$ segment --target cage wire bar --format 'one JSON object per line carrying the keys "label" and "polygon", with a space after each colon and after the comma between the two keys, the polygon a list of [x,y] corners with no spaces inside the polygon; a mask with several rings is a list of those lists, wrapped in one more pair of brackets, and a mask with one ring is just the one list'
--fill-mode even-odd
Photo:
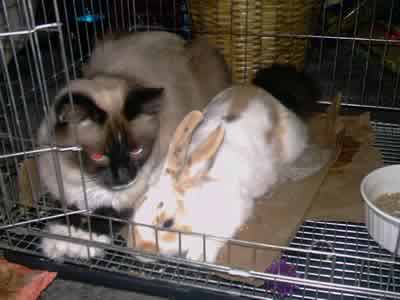
{"label": "cage wire bar", "polygon": [[[90,215],[87,210],[75,212],[57,209],[46,195],[36,199],[34,207],[29,208],[20,204],[17,178],[19,166],[23,159],[35,157],[45,151],[80,151],[79,147],[39,149],[35,141],[35,133],[57,90],[69,80],[81,76],[81,67],[90,56],[96,37],[103,37],[107,32],[153,30],[169,30],[190,38],[187,20],[189,12],[182,13],[183,6],[190,9],[191,1],[77,0],[0,0],[0,183],[0,248],[41,256],[39,241],[42,236],[77,242],[84,247],[95,246],[105,249],[106,256],[89,260],[66,258],[64,262],[146,279],[156,279],[164,282],[257,299],[272,299],[278,296],[269,285],[278,282],[293,283],[296,287],[287,296],[294,299],[400,299],[400,260],[383,249],[369,237],[364,224],[332,222],[305,221],[288,247],[281,247],[200,235],[206,248],[208,243],[222,240],[232,247],[249,248],[253,258],[263,252],[283,251],[281,257],[296,267],[296,277],[250,271],[175,258],[151,255],[126,248],[126,242],[119,236],[114,236],[111,245],[51,234],[45,230],[46,221],[75,213]],[[334,13],[327,1],[321,1],[317,7],[319,17],[316,28],[304,33],[277,32],[245,33],[254,38],[293,41],[300,39],[308,42],[304,70],[319,81],[323,93],[320,103],[328,103],[327,99],[340,89],[343,93],[344,106],[352,106],[371,111],[382,109],[396,111],[400,109],[399,89],[400,73],[400,62],[394,59],[400,48],[400,41],[394,34],[386,35],[374,29],[384,27],[390,34],[398,24],[399,5],[396,1],[354,0],[350,6],[343,0],[336,2]],[[380,149],[386,164],[400,163],[400,125],[382,120],[373,121],[376,138],[375,146]],[[262,283],[256,286],[243,282],[252,278]],[[113,226],[122,220],[109,219],[110,233]],[[190,32],[194,34],[210,34],[207,32]],[[146,262],[138,257],[153,259]],[[131,224],[130,229],[140,224]],[[223,34],[235,34],[230,31]]]}

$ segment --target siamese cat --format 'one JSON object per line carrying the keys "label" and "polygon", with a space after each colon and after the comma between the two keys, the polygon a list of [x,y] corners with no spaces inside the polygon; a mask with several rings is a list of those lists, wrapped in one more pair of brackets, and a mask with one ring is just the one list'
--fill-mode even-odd
{"label": "siamese cat", "polygon": [[[49,112],[42,122],[38,132],[38,142],[41,147],[80,145],[81,151],[44,152],[38,159],[40,177],[51,196],[63,207],[74,210],[89,209],[94,215],[128,219],[140,203],[141,196],[146,191],[149,177],[166,154],[171,137],[178,124],[189,111],[203,109],[216,94],[230,85],[230,75],[222,56],[202,38],[187,42],[174,33],[154,32],[140,32],[105,39],[97,44],[83,72],[83,78],[72,81],[58,93]],[[55,259],[61,259],[65,256],[83,258],[103,255],[103,250],[61,240],[46,238],[42,238],[41,249],[46,256]],[[50,223],[47,228],[50,233],[90,240],[87,219],[81,215],[70,215],[70,231],[66,225],[64,217]],[[109,220],[93,217],[90,225],[93,241],[111,243]],[[118,231],[118,225],[112,229]]]}

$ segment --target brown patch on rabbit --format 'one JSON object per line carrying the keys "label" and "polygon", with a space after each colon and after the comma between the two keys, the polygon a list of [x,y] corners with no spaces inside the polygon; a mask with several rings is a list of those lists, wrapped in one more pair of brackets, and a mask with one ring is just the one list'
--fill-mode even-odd
{"label": "brown patch on rabbit", "polygon": [[[161,225],[169,219],[174,219],[178,216],[182,216],[185,212],[184,207],[183,200],[177,199],[177,209],[174,215],[169,215],[165,212],[161,212],[156,218],[153,224],[153,225],[161,227],[163,226]],[[158,208],[162,208],[163,204],[161,201]]]}
{"label": "brown patch on rabbit", "polygon": [[[179,240],[179,236],[178,232],[166,232],[161,235],[161,239],[165,242],[173,242]],[[180,232],[185,233],[191,233],[192,231],[192,227],[188,225],[177,225],[174,229]]]}
{"label": "brown patch on rabbit", "polygon": [[231,102],[231,107],[230,105],[227,115],[223,118],[228,122],[232,122],[236,120],[240,115],[242,112],[246,110],[248,106],[251,99],[255,96],[259,89],[257,87],[249,85],[244,85],[239,89],[235,89],[235,94],[234,98]]}
{"label": "brown patch on rabbit", "polygon": [[201,144],[197,149],[196,148],[188,161],[185,168],[189,168],[195,164],[204,161],[210,160],[216,153],[221,145],[223,141],[225,132],[223,127],[220,126],[212,132],[208,137],[205,143]]}
{"label": "brown patch on rabbit", "polygon": [[134,238],[134,242],[135,248],[147,251],[152,253],[156,253],[157,251],[157,247],[155,243],[156,242],[142,240],[140,236],[139,231],[135,227],[133,236]]}
{"label": "brown patch on rabbit", "polygon": [[156,217],[155,224],[152,225],[155,225],[160,226],[162,224],[169,218],[166,214],[167,213],[163,212],[161,213]]}
{"label": "brown patch on rabbit", "polygon": [[278,140],[277,147],[277,154],[279,157],[283,150],[283,144],[282,137],[284,136],[285,130],[283,123],[285,121],[281,119],[285,116],[282,116],[279,112],[279,107],[276,105],[271,105],[270,116],[272,123],[276,125],[271,129],[266,131],[265,135],[266,141],[267,144],[271,144],[275,138]]}
{"label": "brown patch on rabbit", "polygon": [[178,240],[178,233],[176,232],[167,232],[162,234],[161,239],[165,242],[175,242],[173,241]]}
{"label": "brown patch on rabbit", "polygon": [[286,130],[282,124],[281,124],[276,128],[275,133],[276,135],[278,140],[277,147],[277,156],[280,157],[281,157],[282,154],[284,149],[283,142],[283,137],[285,133]]}
{"label": "brown patch on rabbit", "polygon": [[198,185],[205,180],[208,179],[208,172],[202,172],[194,176],[190,176],[187,170],[185,171],[184,169],[184,172],[182,172],[180,177],[178,181],[175,183],[174,188],[178,194],[183,195],[184,195],[185,192]]}
{"label": "brown patch on rabbit", "polygon": [[200,123],[203,118],[203,114],[198,111],[193,111],[187,115],[179,125],[176,130],[171,142],[167,155],[167,168],[166,172],[170,175],[176,179],[183,166],[185,160],[186,150],[190,142],[192,133]]}
{"label": "brown patch on rabbit", "polygon": [[155,243],[147,241],[139,241],[141,242],[137,242],[136,245],[137,248],[143,250],[147,252],[153,253],[157,253],[157,248]]}
{"label": "brown patch on rabbit", "polygon": [[194,164],[199,163],[205,161],[211,161],[218,151],[224,139],[225,131],[223,127],[219,126],[212,131],[207,138],[205,142],[195,149],[191,155],[187,160],[180,172],[179,176],[172,175],[174,180],[174,188],[176,192],[179,196],[183,196],[186,191],[198,185],[205,180],[209,180],[208,174],[209,170],[202,171],[192,176],[190,171]]}

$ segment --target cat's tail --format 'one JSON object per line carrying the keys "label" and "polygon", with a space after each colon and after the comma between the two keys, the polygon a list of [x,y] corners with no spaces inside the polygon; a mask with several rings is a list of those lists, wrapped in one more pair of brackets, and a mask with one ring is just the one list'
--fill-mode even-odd
{"label": "cat's tail", "polygon": [[292,66],[278,64],[274,64],[270,67],[261,69],[257,71],[252,82],[255,85],[264,89],[276,98],[285,106],[294,112],[300,117],[304,119],[309,117],[318,109],[317,102],[320,98],[321,94],[317,83],[303,72],[299,72]]}

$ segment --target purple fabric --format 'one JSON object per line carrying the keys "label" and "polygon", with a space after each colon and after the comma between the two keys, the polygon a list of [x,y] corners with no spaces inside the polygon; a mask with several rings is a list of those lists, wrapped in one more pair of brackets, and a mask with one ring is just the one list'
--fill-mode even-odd
{"label": "purple fabric", "polygon": [[[265,273],[276,274],[293,277],[297,277],[296,270],[295,266],[290,264],[284,259],[279,260],[274,262],[265,270]],[[266,290],[270,290],[278,294],[282,297],[285,297],[293,293],[294,289],[296,288],[295,284],[288,283],[271,280],[266,280],[264,286]]]}

